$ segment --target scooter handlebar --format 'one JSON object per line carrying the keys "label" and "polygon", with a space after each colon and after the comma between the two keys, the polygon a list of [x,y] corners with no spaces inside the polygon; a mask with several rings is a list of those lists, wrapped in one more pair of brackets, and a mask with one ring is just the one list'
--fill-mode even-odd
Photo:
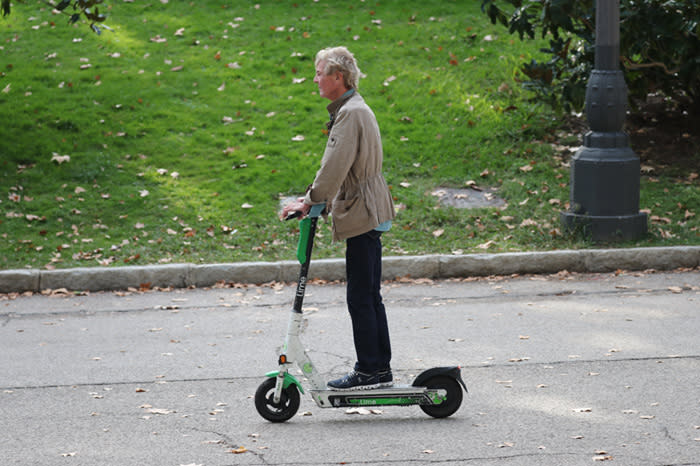
{"label": "scooter handlebar", "polygon": [[[311,218],[315,218],[321,215],[325,209],[325,203],[320,204],[316,204],[311,206],[308,216]],[[302,211],[292,211],[283,219],[286,221],[298,218],[304,215]]]}

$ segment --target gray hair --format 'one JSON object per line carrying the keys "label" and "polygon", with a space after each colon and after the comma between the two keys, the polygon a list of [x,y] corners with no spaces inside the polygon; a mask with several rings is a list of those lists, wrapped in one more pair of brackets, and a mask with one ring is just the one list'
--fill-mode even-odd
{"label": "gray hair", "polygon": [[347,48],[342,46],[331,47],[320,50],[316,56],[315,63],[316,67],[320,61],[325,61],[325,69],[323,70],[326,75],[332,74],[339,71],[343,76],[345,86],[350,89],[357,89],[359,82],[360,72],[353,54]]}

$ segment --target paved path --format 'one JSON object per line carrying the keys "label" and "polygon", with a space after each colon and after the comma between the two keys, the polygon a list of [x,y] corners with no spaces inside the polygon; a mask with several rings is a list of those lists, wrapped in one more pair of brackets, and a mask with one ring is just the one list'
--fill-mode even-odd
{"label": "paved path", "polygon": [[[459,412],[444,421],[427,417],[417,408],[386,408],[377,414],[349,414],[344,410],[318,408],[304,395],[299,415],[282,425],[265,422],[254,409],[252,397],[265,372],[274,369],[294,290],[284,285],[172,290],[168,292],[103,292],[84,295],[36,296],[0,299],[0,456],[4,465],[166,465],[477,465],[520,466],[609,464],[634,466],[700,465],[700,269],[683,272],[532,275],[513,278],[396,281],[384,283],[384,295],[390,315],[395,373],[405,383],[421,370],[436,365],[459,364],[469,389]],[[316,364],[331,376],[343,374],[352,362],[349,322],[344,305],[343,285],[312,285],[308,287],[304,339]]]}

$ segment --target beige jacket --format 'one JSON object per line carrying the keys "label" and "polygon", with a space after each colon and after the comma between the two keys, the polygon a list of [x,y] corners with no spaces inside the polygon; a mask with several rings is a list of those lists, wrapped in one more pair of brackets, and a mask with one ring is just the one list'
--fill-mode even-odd
{"label": "beige jacket", "polygon": [[333,102],[327,107],[333,123],[320,167],[313,182],[305,195],[305,203],[310,204],[326,203],[333,218],[333,240],[339,241],[359,235],[375,229],[378,225],[395,217],[395,213],[391,194],[382,173],[383,150],[378,124],[372,111],[361,96],[355,91],[350,96],[342,97]]}

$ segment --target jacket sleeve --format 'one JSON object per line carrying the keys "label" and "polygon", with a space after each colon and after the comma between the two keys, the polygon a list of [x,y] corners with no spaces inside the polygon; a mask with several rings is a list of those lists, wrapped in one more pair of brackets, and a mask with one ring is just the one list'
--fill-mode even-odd
{"label": "jacket sleeve", "polygon": [[360,127],[355,117],[354,112],[342,111],[339,111],[329,136],[320,167],[310,188],[306,193],[305,200],[307,204],[331,203],[346,178],[357,156],[359,136],[358,132]]}

